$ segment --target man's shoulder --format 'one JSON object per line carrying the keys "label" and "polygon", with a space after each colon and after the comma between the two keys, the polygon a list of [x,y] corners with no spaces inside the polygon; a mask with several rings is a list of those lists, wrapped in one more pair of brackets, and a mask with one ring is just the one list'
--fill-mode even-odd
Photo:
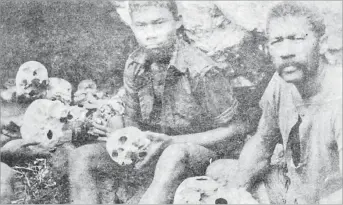
{"label": "man's shoulder", "polygon": [[199,49],[187,43],[182,41],[181,44],[181,49],[179,50],[177,58],[178,64],[181,68],[179,69],[187,69],[189,72],[191,76],[202,76],[212,69],[214,69],[218,67],[216,62]]}

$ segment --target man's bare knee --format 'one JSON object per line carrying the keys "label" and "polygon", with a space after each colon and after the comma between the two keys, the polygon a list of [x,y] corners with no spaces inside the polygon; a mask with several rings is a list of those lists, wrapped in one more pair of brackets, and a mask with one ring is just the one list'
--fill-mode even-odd
{"label": "man's bare knee", "polygon": [[156,166],[155,174],[161,173],[164,174],[171,174],[171,172],[178,170],[182,171],[185,167],[187,163],[188,159],[188,153],[187,149],[188,145],[186,144],[174,144],[172,145],[171,145],[165,149],[160,157]]}
{"label": "man's bare knee", "polygon": [[188,158],[188,149],[187,149],[189,145],[187,144],[173,144],[171,145],[165,149],[160,158],[159,162],[161,162],[171,164],[175,164],[180,162],[181,161],[186,161]]}
{"label": "man's bare knee", "polygon": [[219,159],[221,160],[217,160],[210,164],[206,171],[206,176],[208,176],[210,177],[219,183],[223,184],[230,183],[234,183],[235,179],[236,181],[236,177],[238,166],[238,162],[237,160],[227,159]]}

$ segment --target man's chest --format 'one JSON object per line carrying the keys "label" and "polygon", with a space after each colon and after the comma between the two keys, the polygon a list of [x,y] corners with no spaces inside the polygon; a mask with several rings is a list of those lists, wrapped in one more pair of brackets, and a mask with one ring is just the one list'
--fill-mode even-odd
{"label": "man's chest", "polygon": [[165,65],[151,64],[150,76],[142,90],[146,89],[150,89],[150,92],[138,93],[140,95],[150,95],[150,97],[141,97],[141,105],[151,104],[152,109],[150,110],[144,108],[148,106],[141,106],[141,110],[142,116],[147,116],[143,120],[148,124],[153,125],[157,125],[163,129],[165,128],[176,129],[180,131],[180,133],[185,133],[187,130],[191,132],[194,124],[199,120],[203,114],[203,112],[197,96],[193,90],[193,86],[187,73],[182,73],[174,68],[167,69]]}

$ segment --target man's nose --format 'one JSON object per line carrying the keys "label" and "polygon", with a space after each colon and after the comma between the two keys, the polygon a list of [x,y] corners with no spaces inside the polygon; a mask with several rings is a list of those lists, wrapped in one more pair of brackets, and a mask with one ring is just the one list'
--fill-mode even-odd
{"label": "man's nose", "polygon": [[153,40],[157,38],[156,36],[156,32],[155,28],[151,25],[147,26],[147,27],[145,31],[147,41],[148,40]]}

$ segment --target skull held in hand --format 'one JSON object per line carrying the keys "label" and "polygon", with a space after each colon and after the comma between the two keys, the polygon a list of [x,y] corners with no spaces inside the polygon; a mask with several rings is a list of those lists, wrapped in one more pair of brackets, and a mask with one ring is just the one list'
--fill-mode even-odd
{"label": "skull held in hand", "polygon": [[147,149],[151,141],[147,137],[146,133],[141,131],[137,128],[133,127],[125,127],[127,128],[120,129],[110,134],[109,134],[106,145],[106,149],[113,161],[117,162],[118,164],[123,166],[125,165],[129,165],[136,162],[143,160],[147,153]]}
{"label": "skull held in hand", "polygon": [[47,70],[44,65],[38,62],[34,61],[30,61],[25,63],[20,66],[16,76],[16,92],[18,99],[23,100],[27,100],[31,101],[37,99],[44,98],[46,94],[46,90],[48,82],[48,74]]}
{"label": "skull held in hand", "polygon": [[69,105],[71,103],[72,99],[72,85],[67,81],[63,79],[59,78],[52,77],[50,78],[49,79],[49,84],[48,86],[46,98],[50,100],[58,100],[64,103]]}
{"label": "skull held in hand", "polygon": [[27,109],[24,116],[23,124],[20,130],[22,137],[26,142],[31,143],[35,143],[40,145],[46,148],[53,148],[58,145],[62,144],[68,141],[71,141],[72,135],[72,131],[68,127],[67,122],[60,120],[67,118],[69,113],[68,106],[65,106],[62,102],[58,101],[53,101],[45,99],[38,99],[33,102]]}
{"label": "skull held in hand", "polygon": [[74,100],[75,104],[79,105],[83,105],[89,101],[98,99],[97,94],[97,86],[93,80],[88,79],[80,82],[78,86],[78,90],[74,93]]}

